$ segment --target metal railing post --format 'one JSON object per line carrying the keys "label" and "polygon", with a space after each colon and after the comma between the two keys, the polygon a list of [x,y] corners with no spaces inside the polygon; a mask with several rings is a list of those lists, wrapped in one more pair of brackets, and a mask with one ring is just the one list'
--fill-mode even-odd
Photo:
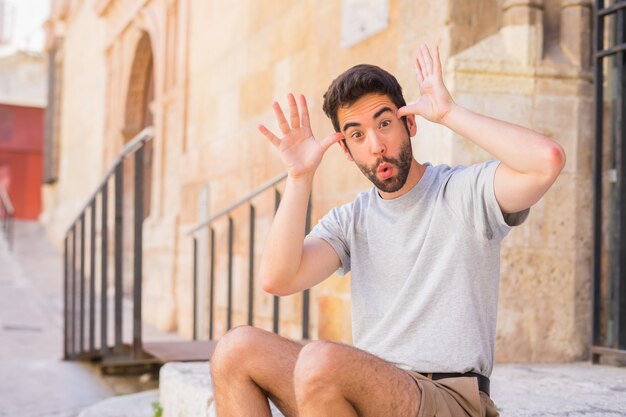
{"label": "metal railing post", "polygon": [[[310,290],[306,289],[303,293],[302,314],[302,336],[303,340],[309,339],[309,323],[310,301]],[[305,226],[305,236],[309,233],[311,229],[312,203],[312,195],[310,195],[308,201]]]}
{"label": "metal railing post", "polygon": [[215,230],[212,228],[210,228],[210,253],[209,276],[210,283],[209,294],[209,340],[213,340],[214,328],[214,294],[215,272]]}
{"label": "metal railing post", "polygon": [[100,312],[101,316],[100,325],[100,353],[104,358],[108,353],[108,345],[107,341],[108,331],[108,265],[109,258],[108,253],[108,181],[105,181],[101,189],[101,249],[100,253],[101,265],[101,277]]}
{"label": "metal railing post", "polygon": [[14,228],[14,209],[11,202],[8,192],[4,187],[0,186],[0,211],[2,222],[2,224],[0,228],[4,235],[6,240],[9,251],[13,250]]}
{"label": "metal railing post", "polygon": [[143,183],[144,155],[144,144],[135,152],[134,170],[135,168],[134,187],[134,253],[133,259],[134,263],[133,290],[133,358],[139,358],[142,354],[142,269],[143,237],[144,195]]}
{"label": "metal railing post", "polygon": [[114,228],[115,232],[114,241],[114,284],[115,288],[114,293],[114,341],[115,351],[118,352],[122,350],[122,297],[123,285],[122,281],[123,269],[122,270],[123,262],[123,162],[115,167],[114,182],[114,198],[115,214]]}
{"label": "metal railing post", "polygon": [[84,353],[85,322],[85,216],[83,212],[80,218],[80,266],[79,270],[80,284],[79,327],[79,352],[80,354]]}
{"label": "metal railing post", "polygon": [[228,221],[228,270],[227,275],[228,279],[227,308],[227,330],[230,330],[232,327],[232,320],[233,298],[233,250],[234,228],[234,224],[233,220],[231,216],[229,216]]}
{"label": "metal railing post", "polygon": [[194,237],[192,250],[193,252],[192,277],[193,289],[193,332],[192,336],[193,340],[198,340],[198,330],[197,328],[198,324],[198,293],[197,295],[198,287],[198,274],[197,257],[198,245],[197,238]]}
{"label": "metal railing post", "polygon": [[71,317],[71,355],[75,357],[76,351],[76,223],[74,223],[72,227],[72,242],[71,273]]}
{"label": "metal railing post", "polygon": [[69,347],[68,343],[69,339],[68,315],[69,311],[68,307],[69,291],[69,283],[68,279],[69,269],[69,256],[68,252],[69,248],[69,237],[67,233],[64,239],[63,264],[63,294],[64,299],[63,310],[63,350],[64,354],[63,357],[66,361],[69,357]]}
{"label": "metal railing post", "polygon": [[[279,327],[280,305],[280,298],[277,296],[273,296],[273,325],[272,327],[275,334],[279,334]],[[279,191],[275,187],[274,192],[274,214],[278,211],[281,199],[281,195]]]}
{"label": "metal railing post", "polygon": [[96,280],[95,273],[95,244],[96,226],[95,228],[96,220],[96,198],[95,195],[90,206],[90,256],[89,254],[90,262],[90,266],[89,279],[90,283],[89,290],[89,350],[91,354],[95,349],[95,284]]}
{"label": "metal railing post", "polygon": [[254,319],[253,315],[254,303],[254,250],[255,228],[255,209],[254,205],[250,204],[249,211],[249,245],[248,284],[248,318],[247,322],[249,326],[253,326]]}

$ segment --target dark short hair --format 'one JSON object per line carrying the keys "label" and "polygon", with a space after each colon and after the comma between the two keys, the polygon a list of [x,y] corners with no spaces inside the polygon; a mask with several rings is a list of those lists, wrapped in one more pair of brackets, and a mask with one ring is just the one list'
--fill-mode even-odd
{"label": "dark short hair", "polygon": [[365,64],[361,64],[353,67],[343,73],[333,81],[324,95],[323,109],[325,113],[331,120],[336,131],[340,133],[340,128],[337,113],[340,107],[349,106],[365,95],[372,93],[376,93],[387,95],[392,102],[399,108],[405,106],[406,102],[402,94],[402,89],[397,80],[393,75],[377,66]]}

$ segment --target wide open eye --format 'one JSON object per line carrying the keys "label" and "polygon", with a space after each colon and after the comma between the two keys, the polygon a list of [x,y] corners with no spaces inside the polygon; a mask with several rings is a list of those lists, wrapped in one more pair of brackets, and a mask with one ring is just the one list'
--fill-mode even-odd
{"label": "wide open eye", "polygon": [[350,134],[350,138],[354,140],[358,140],[362,138],[363,137],[363,133],[360,131],[356,130]]}
{"label": "wide open eye", "polygon": [[379,128],[384,128],[389,127],[392,123],[393,122],[389,119],[385,119],[381,121],[379,125]]}

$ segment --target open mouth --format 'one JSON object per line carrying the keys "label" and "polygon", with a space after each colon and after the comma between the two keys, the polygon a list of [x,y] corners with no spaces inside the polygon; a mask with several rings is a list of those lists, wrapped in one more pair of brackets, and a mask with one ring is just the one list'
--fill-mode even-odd
{"label": "open mouth", "polygon": [[377,172],[381,179],[385,180],[391,177],[393,173],[392,166],[391,164],[385,162],[385,163],[380,164],[378,167]]}

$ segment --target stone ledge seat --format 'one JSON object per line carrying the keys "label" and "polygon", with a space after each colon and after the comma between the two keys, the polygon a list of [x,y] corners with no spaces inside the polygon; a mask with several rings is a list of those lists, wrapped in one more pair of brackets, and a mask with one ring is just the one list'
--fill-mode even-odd
{"label": "stone ledge seat", "polygon": [[[188,416],[217,417],[214,400],[213,389],[210,372],[210,364],[206,362],[172,362],[164,365],[160,371],[160,378],[159,393],[160,403],[163,409],[163,417],[177,417]],[[273,417],[284,417],[282,413],[270,402]]]}
{"label": "stone ledge seat", "polygon": [[[539,416],[562,417],[580,416],[591,417],[626,416],[626,367],[593,365],[587,362],[563,364],[501,364],[496,366],[492,375],[492,396],[502,417],[520,417]],[[153,391],[108,399],[83,411],[79,417],[154,417],[152,403],[158,401],[163,409],[163,417],[216,417],[209,362],[197,362],[174,362],[165,364],[161,369],[159,391]],[[284,417],[271,402],[273,417]]]}

